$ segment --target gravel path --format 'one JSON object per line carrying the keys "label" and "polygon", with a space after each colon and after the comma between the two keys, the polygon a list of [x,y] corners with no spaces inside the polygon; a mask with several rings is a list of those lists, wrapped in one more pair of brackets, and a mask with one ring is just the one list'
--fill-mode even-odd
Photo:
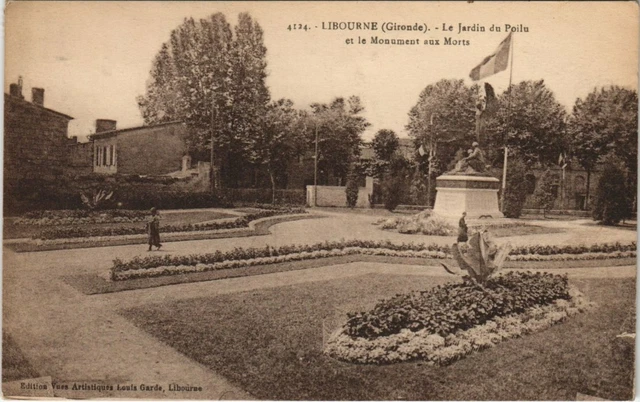
{"label": "gravel path", "polygon": [[[197,253],[230,250],[236,247],[257,247],[307,243],[344,239],[389,240],[399,242],[451,244],[454,238],[401,234],[383,231],[372,225],[379,217],[322,211],[325,218],[282,223],[271,228],[271,234],[262,236],[167,243],[163,251],[148,253],[145,245],[137,245],[27,253],[18,254],[6,249],[3,254],[3,329],[9,333],[41,376],[50,376],[59,381],[78,381],[117,384],[162,384],[166,391],[133,394],[88,392],[84,394],[59,392],[60,396],[87,397],[113,397],[117,395],[134,398],[168,399],[252,399],[248,395],[223,378],[148,335],[117,314],[118,310],[139,305],[286,285],[369,274],[446,275],[441,268],[362,262],[265,275],[177,285],[92,296],[83,295],[62,281],[63,276],[81,273],[101,274],[110,268],[113,258],[129,259],[136,256]],[[587,221],[555,222],[530,222],[542,225],[559,225],[567,232],[497,239],[518,244],[585,244],[620,241],[636,241],[636,232],[590,225]],[[635,277],[636,266],[606,268],[566,269],[570,277]],[[202,386],[205,391],[197,393],[172,393],[167,391],[169,382]]]}

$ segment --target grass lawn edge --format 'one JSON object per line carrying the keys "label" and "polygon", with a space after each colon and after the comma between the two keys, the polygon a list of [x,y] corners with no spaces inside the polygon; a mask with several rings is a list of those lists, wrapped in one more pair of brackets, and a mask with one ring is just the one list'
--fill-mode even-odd
{"label": "grass lawn edge", "polygon": [[[347,255],[262,265],[248,266],[237,268],[144,278],[140,278],[117,281],[110,281],[95,274],[89,274],[71,275],[63,277],[65,282],[86,295],[102,294],[180,284],[218,280],[315,268],[326,266],[344,264],[355,262],[368,262],[411,265],[440,266],[440,263],[455,264],[452,259],[433,259],[370,255]],[[552,261],[507,261],[504,265],[504,269],[550,269],[609,267],[637,265],[637,258],[622,258],[618,259],[586,260]],[[443,269],[443,276],[447,275]]]}

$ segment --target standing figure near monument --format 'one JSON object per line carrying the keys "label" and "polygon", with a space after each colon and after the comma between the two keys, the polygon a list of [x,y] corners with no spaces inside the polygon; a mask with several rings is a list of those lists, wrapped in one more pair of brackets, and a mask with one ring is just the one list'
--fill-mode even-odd
{"label": "standing figure near monument", "polygon": [[468,229],[465,218],[467,213],[463,211],[461,219],[459,221],[458,235],[457,242],[466,242],[468,239]]}
{"label": "standing figure near monument", "polygon": [[151,251],[153,246],[157,247],[158,251],[162,246],[160,240],[159,226],[160,220],[159,214],[154,206],[150,211],[151,215],[147,220],[148,240],[149,246],[148,251]]}

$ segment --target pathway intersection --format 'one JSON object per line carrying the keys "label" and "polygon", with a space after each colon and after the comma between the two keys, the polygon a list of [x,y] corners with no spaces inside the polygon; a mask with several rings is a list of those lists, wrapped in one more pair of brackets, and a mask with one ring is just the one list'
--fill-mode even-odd
{"label": "pathway intersection", "polygon": [[[406,235],[382,230],[372,225],[379,217],[339,212],[311,211],[323,214],[323,218],[280,223],[270,228],[272,234],[261,236],[165,243],[162,251],[147,253],[145,245],[136,245],[24,253],[17,253],[5,248],[3,255],[3,327],[40,374],[67,383],[136,384],[161,384],[165,392],[153,391],[143,394],[137,393],[131,398],[210,399],[249,399],[253,398],[220,376],[176,351],[136,327],[117,313],[120,309],[149,304],[301,283],[369,274],[446,275],[441,268],[361,262],[264,275],[176,285],[90,296],[84,295],[64,282],[62,277],[83,273],[104,275],[114,258],[127,260],[136,256],[199,253],[231,250],[235,247],[258,247],[313,243],[339,239],[389,240],[395,243],[405,242],[451,244],[454,237],[434,237],[419,235]],[[636,241],[636,231],[598,227],[587,221],[529,221],[527,223],[559,227],[565,232],[509,238],[497,238],[498,242],[508,241],[516,245],[526,244],[559,245]],[[636,277],[636,266],[555,270],[559,273],[565,271],[572,277]],[[167,390],[169,382],[202,386],[204,392],[186,393],[172,393]],[[59,396],[98,397],[122,396],[122,392],[74,394],[57,391]]]}

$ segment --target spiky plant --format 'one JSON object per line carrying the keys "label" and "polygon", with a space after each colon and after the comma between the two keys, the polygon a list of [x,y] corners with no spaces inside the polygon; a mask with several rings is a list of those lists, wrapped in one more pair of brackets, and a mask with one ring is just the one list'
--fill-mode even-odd
{"label": "spiky plant", "polygon": [[465,275],[463,271],[477,283],[482,284],[486,282],[488,278],[500,271],[504,262],[512,247],[509,243],[497,247],[489,238],[487,231],[481,233],[476,232],[468,240],[469,247],[467,251],[461,250],[456,242],[451,248],[454,258],[459,266],[459,270],[452,269],[444,264],[442,264],[446,271],[455,275]]}
{"label": "spiky plant", "polygon": [[98,191],[94,191],[93,196],[88,196],[83,193],[80,194],[80,196],[84,206],[91,210],[97,209],[105,202],[111,199],[112,195],[113,195],[113,191],[108,193],[103,189]]}

